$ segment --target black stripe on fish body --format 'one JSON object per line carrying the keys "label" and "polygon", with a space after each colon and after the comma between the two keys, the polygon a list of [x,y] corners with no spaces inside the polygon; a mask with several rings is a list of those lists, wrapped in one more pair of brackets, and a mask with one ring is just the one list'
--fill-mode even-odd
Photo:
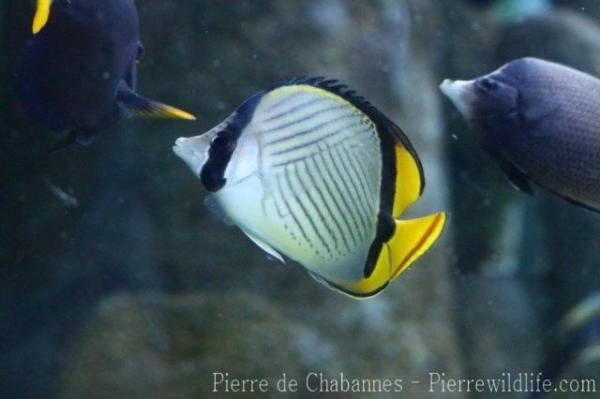
{"label": "black stripe on fish body", "polygon": [[237,145],[238,140],[243,131],[250,121],[259,102],[262,97],[263,93],[259,93],[249,99],[238,108],[222,130],[218,132],[212,142],[208,151],[208,159],[202,168],[200,175],[201,182],[208,191],[214,192],[220,190],[226,183],[225,172]]}
{"label": "black stripe on fish body", "polygon": [[[317,109],[305,114],[294,120],[281,124],[277,126],[266,129],[263,133],[269,133],[278,131],[294,125],[304,122],[324,113],[331,111],[346,108],[341,104],[335,104],[335,105],[324,108]],[[282,112],[280,118],[293,112],[296,112],[301,109],[305,109],[315,105],[320,102],[331,101],[330,99],[326,98],[319,98],[319,99],[298,105],[292,107],[284,112]],[[268,120],[263,121],[267,122]]]}
{"label": "black stripe on fish body", "polygon": [[[267,142],[265,146],[266,147],[282,143],[287,141],[316,131],[332,123],[345,119],[351,118],[357,116],[346,113],[345,114],[339,115],[327,121],[321,122],[316,125],[294,132],[286,136],[274,139]],[[312,114],[306,117],[278,127],[265,131],[265,133],[278,131],[285,128],[312,118],[315,116],[324,112],[342,108],[342,105],[337,105]]]}
{"label": "black stripe on fish body", "polygon": [[[285,176],[291,191],[297,203],[300,208],[305,220],[307,220],[310,227],[315,233],[320,243],[331,256],[332,252],[329,246],[328,242],[324,237],[316,222],[311,215],[311,214],[303,200],[300,196],[298,191],[294,188],[294,184],[291,180],[291,175],[288,171],[291,167],[285,168]],[[302,181],[298,172],[298,165],[293,166],[293,175],[296,181],[300,185],[300,189],[305,193],[308,200],[308,204],[314,209],[324,225],[327,227],[326,223],[321,213],[310,192]],[[317,250],[317,255],[320,255]]]}
{"label": "black stripe on fish body", "polygon": [[[331,185],[336,185],[330,170],[325,163],[322,152],[319,154],[313,155],[312,159],[314,161],[317,172],[322,176],[327,176],[327,178],[322,180],[324,191],[330,199],[331,208],[334,210],[339,217],[333,218],[340,227],[341,235],[347,249],[350,250],[351,246],[348,240],[352,239],[352,245],[357,245],[357,240],[353,233],[354,232],[350,225],[350,222],[347,216],[347,212],[344,212],[344,208],[341,203],[341,194],[337,191],[336,187],[331,187]],[[340,195],[339,202],[334,192],[335,190]]]}
{"label": "black stripe on fish body", "polygon": [[[280,193],[288,214],[290,215],[294,223],[300,232],[305,243],[307,243],[309,247],[314,248],[314,245],[306,233],[304,227],[298,219],[291,206],[290,201],[285,195],[285,191],[283,191],[283,187],[282,180],[284,180],[285,184],[291,189],[288,177],[287,176],[287,167],[285,176],[278,175],[276,181]],[[292,234],[292,239],[298,242],[300,246],[302,246],[300,241]]]}
{"label": "black stripe on fish body", "polygon": [[352,165],[352,163],[337,146],[332,148],[332,151],[335,151],[342,164],[341,166],[347,172],[349,179],[348,179],[352,190],[354,201],[354,206],[351,211],[356,212],[359,220],[363,229],[362,232],[361,239],[365,239],[371,223],[369,215],[370,207],[369,197],[362,192],[360,188],[361,186],[357,171]]}
{"label": "black stripe on fish body", "polygon": [[[302,103],[293,106],[277,113],[263,120],[266,123],[275,121],[289,114],[314,105],[329,100],[326,98],[319,98],[315,99],[312,99]],[[268,113],[273,110],[284,104],[294,98],[294,94],[290,96],[286,97],[281,102],[274,105],[269,108],[264,112]],[[279,126],[275,128],[271,128],[266,131],[267,132],[271,130],[277,130],[286,127],[287,123],[285,125]],[[289,123],[292,124],[301,122],[304,118],[303,119]],[[309,115],[305,117],[307,118],[311,117],[315,115]],[[295,93],[298,95],[302,95],[304,93]],[[325,112],[321,108],[320,112]]]}
{"label": "black stripe on fish body", "polygon": [[[332,131],[320,132],[323,134],[318,137],[312,140],[295,145],[291,147],[276,151],[271,154],[273,156],[278,156],[294,152],[318,143],[343,133],[347,133],[348,129],[356,127],[361,124],[358,122],[352,121],[344,125],[336,128]],[[345,115],[344,118],[336,118],[336,119],[326,123],[324,123],[314,128],[308,129],[297,134],[291,135],[294,137],[287,137],[284,139],[291,139],[295,137],[313,132],[317,132],[321,128],[331,123],[348,118]]]}
{"label": "black stripe on fish body", "polygon": [[[350,250],[350,246],[347,241],[340,223],[333,211],[332,206],[326,197],[324,192],[319,184],[315,184],[315,190],[320,200],[320,202],[324,204],[324,209],[326,212],[328,217],[333,223],[337,231],[333,231],[330,226],[328,227],[330,235],[333,237],[335,250],[339,250],[339,236],[344,242],[346,250]],[[306,161],[306,170],[308,179],[313,182],[318,182],[316,175],[311,172],[311,164],[318,171],[318,167],[314,159],[314,154]],[[324,216],[323,220],[326,220]]]}
{"label": "black stripe on fish body", "polygon": [[344,171],[340,169],[330,150],[323,153],[324,155],[328,157],[331,167],[326,168],[330,174],[331,178],[331,182],[335,191],[338,193],[341,199],[345,210],[344,215],[349,215],[348,221],[351,221],[352,226],[350,228],[351,236],[353,237],[355,245],[359,245],[363,236],[362,232],[365,226],[360,224],[355,213],[355,205],[353,202],[352,192],[349,188],[348,182],[345,177]]}
{"label": "black stripe on fish body", "polygon": [[[389,134],[382,134],[379,130],[387,127],[378,125],[377,129],[380,134],[380,148],[382,156],[382,163],[380,193],[380,206],[376,237],[371,245],[365,266],[364,273],[365,278],[368,278],[373,272],[379,256],[385,243],[391,239],[395,231],[395,223],[392,215],[396,193],[396,158],[395,147],[399,143]],[[424,184],[424,180],[419,160],[415,154],[414,158],[419,166],[421,173],[421,194]],[[390,121],[389,123],[394,124]]]}

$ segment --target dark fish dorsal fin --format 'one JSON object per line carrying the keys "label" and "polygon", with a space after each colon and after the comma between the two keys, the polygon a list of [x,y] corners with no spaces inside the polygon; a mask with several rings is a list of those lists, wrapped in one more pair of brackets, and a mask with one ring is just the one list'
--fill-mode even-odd
{"label": "dark fish dorsal fin", "polygon": [[425,187],[425,180],[422,165],[418,156],[414,148],[406,135],[399,126],[398,126],[388,118],[378,109],[363,97],[338,80],[319,76],[317,77],[299,77],[280,82],[266,91],[270,91],[280,87],[298,85],[308,85],[325,90],[342,98],[367,115],[375,124],[379,132],[388,136],[395,141],[402,144],[414,159],[419,171],[421,183],[420,192],[421,195]]}

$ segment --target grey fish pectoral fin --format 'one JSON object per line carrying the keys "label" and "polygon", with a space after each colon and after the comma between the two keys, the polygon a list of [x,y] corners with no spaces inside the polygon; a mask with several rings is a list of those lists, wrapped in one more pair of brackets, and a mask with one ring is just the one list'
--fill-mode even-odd
{"label": "grey fish pectoral fin", "polygon": [[481,145],[485,150],[497,163],[507,178],[517,190],[532,196],[534,192],[529,176],[516,165],[506,157],[490,143],[484,140],[480,140]]}
{"label": "grey fish pectoral fin", "polygon": [[512,163],[501,156],[500,158],[495,158],[507,178],[517,190],[532,196],[534,193],[534,191],[529,178],[524,172]]}
{"label": "grey fish pectoral fin", "polygon": [[180,119],[193,121],[196,120],[195,116],[187,112],[169,105],[154,101],[144,97],[138,94],[128,87],[125,81],[122,81],[119,87],[117,95],[117,100],[126,113],[135,116],[150,118],[175,119]]}

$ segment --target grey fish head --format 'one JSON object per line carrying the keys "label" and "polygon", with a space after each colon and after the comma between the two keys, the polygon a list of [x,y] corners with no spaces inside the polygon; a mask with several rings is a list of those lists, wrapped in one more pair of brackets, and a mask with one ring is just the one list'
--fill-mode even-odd
{"label": "grey fish head", "polygon": [[440,86],[441,91],[448,97],[465,119],[469,121],[496,117],[509,114],[517,110],[519,91],[515,79],[505,72],[505,67],[486,75],[469,81],[445,79]]}

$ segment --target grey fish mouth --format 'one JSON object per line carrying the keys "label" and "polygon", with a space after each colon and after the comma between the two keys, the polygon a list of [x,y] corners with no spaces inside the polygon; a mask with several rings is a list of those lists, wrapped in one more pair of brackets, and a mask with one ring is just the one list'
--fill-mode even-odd
{"label": "grey fish mouth", "polygon": [[440,89],[455,106],[462,115],[467,116],[470,114],[471,106],[470,102],[472,81],[466,81],[445,79],[439,86]]}

